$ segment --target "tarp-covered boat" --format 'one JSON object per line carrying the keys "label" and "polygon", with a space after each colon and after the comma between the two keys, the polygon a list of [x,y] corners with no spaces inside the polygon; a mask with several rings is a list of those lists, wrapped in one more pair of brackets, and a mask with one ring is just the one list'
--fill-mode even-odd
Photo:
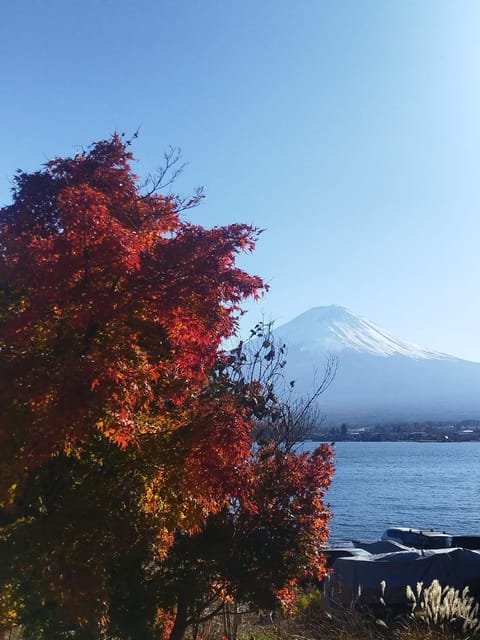
{"label": "tarp-covered boat", "polygon": [[384,599],[387,604],[407,604],[406,589],[409,585],[415,590],[417,582],[422,582],[425,587],[429,586],[436,578],[442,586],[449,586],[460,590],[468,585],[471,595],[480,595],[480,552],[458,548],[450,549],[401,551],[376,555],[339,558],[333,563],[333,571],[324,584],[325,593],[331,600],[347,605],[356,600],[360,594],[363,602],[372,604],[380,602],[382,581],[386,582]]}

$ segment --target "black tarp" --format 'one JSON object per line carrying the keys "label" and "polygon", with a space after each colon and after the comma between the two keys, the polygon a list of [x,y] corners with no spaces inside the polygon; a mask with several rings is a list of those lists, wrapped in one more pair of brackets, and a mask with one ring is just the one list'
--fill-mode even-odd
{"label": "black tarp", "polygon": [[422,582],[425,588],[437,579],[443,587],[448,586],[461,590],[467,585],[473,595],[480,594],[480,552],[464,549],[456,548],[441,550],[415,550],[373,555],[366,559],[362,557],[338,558],[333,565],[333,572],[325,582],[325,593],[334,601],[347,605],[356,600],[360,593],[362,601],[373,604],[380,602],[382,581],[386,583],[384,599],[387,604],[407,604],[406,588],[409,584],[415,592],[417,582]]}

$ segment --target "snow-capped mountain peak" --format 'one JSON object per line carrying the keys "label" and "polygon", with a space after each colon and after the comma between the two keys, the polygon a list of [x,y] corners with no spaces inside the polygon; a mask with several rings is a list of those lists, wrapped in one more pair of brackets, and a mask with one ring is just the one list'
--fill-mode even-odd
{"label": "snow-capped mountain peak", "polygon": [[452,358],[446,354],[426,349],[416,344],[398,339],[389,332],[370,321],[341,306],[332,305],[312,308],[286,324],[276,329],[275,333],[291,347],[310,352],[315,351],[338,353],[348,350],[356,352],[364,352],[379,356],[387,356],[400,355],[417,359],[430,359],[443,360]]}
{"label": "snow-capped mountain peak", "polygon": [[285,380],[294,380],[296,393],[307,398],[311,394],[328,361],[328,354],[338,355],[338,367],[334,380],[320,400],[321,408],[330,424],[354,423],[368,425],[401,421],[477,419],[480,415],[480,364],[453,357],[398,339],[383,328],[343,307],[327,306],[313,308],[274,330],[274,336],[286,344],[288,350],[284,372]]}

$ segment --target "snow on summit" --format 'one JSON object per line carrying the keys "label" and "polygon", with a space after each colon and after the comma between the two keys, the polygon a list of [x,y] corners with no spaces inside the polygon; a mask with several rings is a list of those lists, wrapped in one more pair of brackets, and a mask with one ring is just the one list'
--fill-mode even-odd
{"label": "snow on summit", "polygon": [[347,350],[367,353],[380,356],[387,356],[400,355],[417,359],[433,359],[437,360],[452,359],[452,357],[442,353],[426,349],[413,343],[398,339],[381,327],[341,306],[332,305],[310,309],[286,324],[276,329],[275,333],[290,346],[294,346],[301,351],[307,352],[317,351],[338,353]]}
{"label": "snow on summit", "polygon": [[330,353],[337,356],[338,366],[334,380],[319,400],[328,424],[350,423],[367,425],[400,421],[451,420],[470,419],[480,416],[480,363],[471,362],[440,353],[397,338],[383,328],[343,307],[325,306],[310,309],[288,323],[274,330],[275,337],[287,345],[285,379],[295,381],[295,392],[301,397],[308,397],[321,377]]}

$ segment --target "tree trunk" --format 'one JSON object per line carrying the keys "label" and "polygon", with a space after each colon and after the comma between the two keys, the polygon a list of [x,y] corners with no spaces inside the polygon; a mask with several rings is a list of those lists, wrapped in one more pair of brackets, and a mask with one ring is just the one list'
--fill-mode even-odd
{"label": "tree trunk", "polygon": [[188,627],[188,613],[187,602],[181,598],[179,598],[177,606],[177,610],[174,625],[170,634],[169,640],[182,640]]}

